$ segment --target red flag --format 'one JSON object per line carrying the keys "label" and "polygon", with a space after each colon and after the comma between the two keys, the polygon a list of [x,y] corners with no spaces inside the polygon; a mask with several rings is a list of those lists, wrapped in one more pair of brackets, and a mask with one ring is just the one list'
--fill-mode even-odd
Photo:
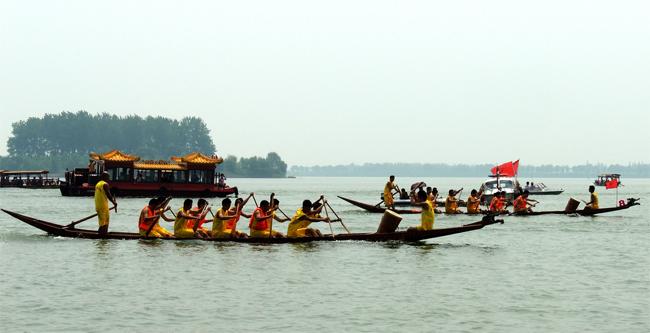
{"label": "red flag", "polygon": [[515,177],[518,171],[519,161],[518,159],[517,161],[513,162],[507,162],[500,165],[491,169],[491,173],[496,176],[498,170],[499,175],[502,176],[511,177]]}
{"label": "red flag", "polygon": [[606,181],[605,186],[606,189],[610,189],[617,188],[619,185],[619,183],[617,179],[611,179],[613,180]]}

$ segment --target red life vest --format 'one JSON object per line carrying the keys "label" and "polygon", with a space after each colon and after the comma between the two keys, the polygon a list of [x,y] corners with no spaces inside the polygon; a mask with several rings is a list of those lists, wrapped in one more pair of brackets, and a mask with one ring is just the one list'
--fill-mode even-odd
{"label": "red life vest", "polygon": [[267,214],[259,207],[257,208],[256,208],[252,215],[250,220],[249,227],[250,228],[254,230],[268,230],[269,228],[268,218],[263,220],[256,221],[256,213],[260,212],[259,213],[259,215],[264,216]]}
{"label": "red life vest", "polygon": [[155,219],[152,219],[147,222],[145,218],[154,216],[154,211],[148,205],[144,208],[148,210],[147,211],[144,217],[140,219],[139,224],[139,230],[146,231],[148,230],[155,221]]}
{"label": "red life vest", "polygon": [[514,207],[515,211],[521,211],[526,210],[527,202],[525,198],[521,195],[514,201]]}
{"label": "red life vest", "polygon": [[500,200],[497,196],[493,197],[490,203],[489,208],[490,212],[497,212],[498,210],[498,203]]}
{"label": "red life vest", "polygon": [[[197,207],[198,208],[190,210],[190,214],[194,216],[199,216],[202,210]],[[197,221],[197,220],[188,219],[187,223],[187,227],[191,229],[193,229],[195,221]],[[198,221],[198,227],[198,228],[202,228],[203,224],[206,222],[206,218],[205,217]]]}

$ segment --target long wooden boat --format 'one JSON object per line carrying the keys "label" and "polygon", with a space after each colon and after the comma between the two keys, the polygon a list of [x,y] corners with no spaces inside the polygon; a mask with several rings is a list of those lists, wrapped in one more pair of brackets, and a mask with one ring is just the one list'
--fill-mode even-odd
{"label": "long wooden boat", "polygon": [[[413,242],[460,233],[481,229],[486,226],[497,223],[503,223],[503,220],[498,220],[491,216],[486,216],[480,221],[456,227],[444,228],[422,231],[409,229],[405,231],[399,231],[388,233],[356,233],[329,235],[321,237],[283,238],[256,238],[234,239],[202,239],[203,241],[226,242],[253,243],[300,243],[318,241],[352,240],[377,242],[394,241]],[[54,236],[74,238],[101,239],[118,239],[122,240],[133,239],[147,239],[137,233],[115,232],[110,232],[105,236],[100,236],[96,230],[66,228],[62,225],[38,219],[7,210],[1,209],[2,211],[23,222]],[[169,238],[163,240],[200,240],[198,239],[179,239]]]}
{"label": "long wooden boat", "polygon": [[[386,210],[386,208],[365,203],[354,200],[340,196],[337,197],[351,204],[370,212],[375,213],[384,213]],[[420,214],[422,210],[414,209],[394,209],[393,211],[399,214]]]}
{"label": "long wooden boat", "polygon": [[629,208],[633,206],[640,205],[640,203],[636,202],[640,199],[629,198],[626,204],[616,207],[612,207],[596,209],[587,209],[577,210],[573,212],[568,212],[563,210],[549,211],[536,211],[524,213],[513,213],[510,215],[519,216],[534,216],[555,214],[566,215],[573,215],[575,214],[583,216],[592,216],[610,212],[624,210]]}

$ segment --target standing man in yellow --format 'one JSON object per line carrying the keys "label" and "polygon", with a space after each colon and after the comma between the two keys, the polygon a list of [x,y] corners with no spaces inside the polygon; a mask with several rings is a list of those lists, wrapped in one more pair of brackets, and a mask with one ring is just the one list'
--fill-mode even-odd
{"label": "standing man in yellow", "polygon": [[117,204],[116,200],[110,191],[110,187],[108,183],[109,175],[106,171],[101,174],[101,179],[95,186],[94,198],[95,204],[95,208],[97,213],[99,226],[98,231],[99,235],[104,236],[108,233],[109,217],[109,211],[108,202],[109,200],[113,203],[115,211],[117,212]]}
{"label": "standing man in yellow", "polygon": [[393,192],[392,192],[395,188],[399,193],[399,189],[394,183],[395,177],[394,175],[390,175],[389,180],[385,185],[383,193],[383,197],[385,204],[386,208],[394,209],[394,205]]}

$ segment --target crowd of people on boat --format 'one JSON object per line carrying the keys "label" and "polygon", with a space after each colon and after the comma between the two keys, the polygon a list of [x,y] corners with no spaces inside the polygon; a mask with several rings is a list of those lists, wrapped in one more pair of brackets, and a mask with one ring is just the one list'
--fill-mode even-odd
{"label": "crowd of people on boat", "polygon": [[[463,187],[457,190],[449,189],[448,194],[444,202],[444,211],[436,208],[439,194],[436,187],[427,187],[424,182],[420,182],[413,184],[410,195],[405,188],[400,188],[395,182],[395,176],[391,174],[387,183],[385,184],[382,196],[385,206],[390,209],[395,209],[395,205],[394,196],[399,195],[399,200],[410,200],[410,205],[422,207],[427,211],[429,206],[433,207],[433,213],[458,214],[466,213],[467,214],[509,214],[508,206],[512,206],[512,213],[517,214],[533,213],[533,208],[540,202],[530,198],[530,188],[536,188],[535,183],[527,183],[525,188],[517,187],[509,200],[505,191],[498,191],[485,200],[485,194],[473,188],[464,203],[468,209],[465,213],[459,209],[461,201],[458,197],[463,190]],[[598,209],[598,196],[593,185],[589,187],[590,197],[590,202],[585,202],[585,209]],[[486,201],[486,209],[481,209],[481,203]]]}

